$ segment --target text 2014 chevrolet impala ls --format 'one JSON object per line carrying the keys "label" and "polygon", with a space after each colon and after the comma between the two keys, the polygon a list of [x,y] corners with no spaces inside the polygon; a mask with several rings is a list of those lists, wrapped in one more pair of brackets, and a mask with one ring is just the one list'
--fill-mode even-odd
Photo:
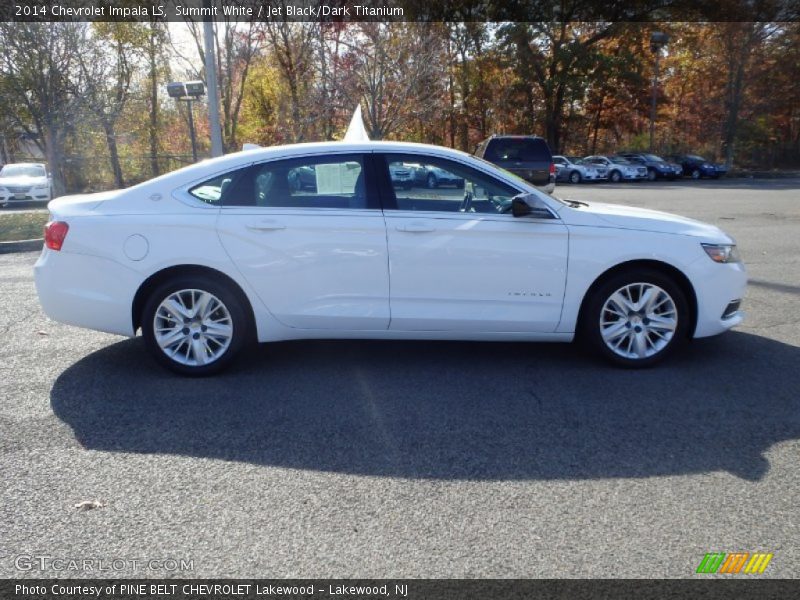
{"label": "text 2014 chevrolet impala ls", "polygon": [[[686,338],[716,335],[740,323],[746,275],[733,240],[718,228],[685,218],[631,207],[560,200],[537,191],[521,179],[473,156],[441,147],[391,142],[330,142],[248,150],[197,164],[121,191],[60,198],[51,202],[44,249],[34,269],[40,303],[51,318],[66,323],[132,337],[140,328],[150,352],[164,366],[186,375],[210,374],[227,366],[248,341],[329,338],[570,341],[579,334],[610,360],[629,367],[653,365]],[[431,188],[393,184],[392,167],[410,164],[430,165],[464,182],[463,186]],[[292,185],[300,172],[306,176],[306,185]]]}

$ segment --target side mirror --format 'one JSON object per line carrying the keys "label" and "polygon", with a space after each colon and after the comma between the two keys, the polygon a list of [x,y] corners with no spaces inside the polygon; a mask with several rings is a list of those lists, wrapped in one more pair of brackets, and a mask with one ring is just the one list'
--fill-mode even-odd
{"label": "side mirror", "polygon": [[511,212],[515,218],[528,217],[544,219],[549,219],[553,218],[553,214],[537,196],[533,194],[520,194],[512,198]]}

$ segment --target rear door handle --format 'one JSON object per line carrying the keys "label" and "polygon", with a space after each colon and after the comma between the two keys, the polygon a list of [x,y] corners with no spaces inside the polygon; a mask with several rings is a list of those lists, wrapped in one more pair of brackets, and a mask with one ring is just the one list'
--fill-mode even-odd
{"label": "rear door handle", "polygon": [[254,223],[247,224],[246,227],[251,230],[258,231],[273,231],[286,229],[286,225],[278,221],[269,219],[265,219]]}
{"label": "rear door handle", "polygon": [[436,231],[434,227],[426,223],[422,222],[412,222],[397,226],[397,231],[416,233],[420,233],[431,232]]}

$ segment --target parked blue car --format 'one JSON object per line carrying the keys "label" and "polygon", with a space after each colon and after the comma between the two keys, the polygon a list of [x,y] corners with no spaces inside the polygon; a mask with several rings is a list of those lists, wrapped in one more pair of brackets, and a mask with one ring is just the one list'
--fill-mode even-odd
{"label": "parked blue car", "polygon": [[716,179],[727,174],[727,167],[722,164],[715,164],[708,161],[699,155],[687,154],[681,155],[674,155],[668,158],[681,165],[684,176],[689,176],[693,179],[699,179],[705,177]]}

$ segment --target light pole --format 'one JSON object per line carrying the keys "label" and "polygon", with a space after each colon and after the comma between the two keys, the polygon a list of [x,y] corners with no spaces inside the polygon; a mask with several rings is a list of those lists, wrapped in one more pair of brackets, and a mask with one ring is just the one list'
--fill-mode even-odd
{"label": "light pole", "polygon": [[659,73],[659,61],[662,48],[667,45],[669,38],[668,34],[658,31],[651,33],[650,46],[651,51],[655,56],[655,64],[652,91],[650,121],[649,149],[651,153],[654,151],[655,135],[656,105],[657,99],[657,89]]}
{"label": "light pole", "polygon": [[188,120],[192,151],[193,162],[197,162],[196,136],[194,126],[192,102],[198,99],[205,94],[205,89],[202,81],[191,81],[189,82],[173,82],[167,84],[168,95],[174,98],[178,101],[186,101],[188,110]]}
{"label": "light pole", "polygon": [[[204,46],[206,79],[208,91],[208,108],[212,157],[223,156],[223,147],[220,123],[219,102],[215,54],[213,16],[206,16],[204,20]],[[208,9],[209,15],[211,14],[211,0],[204,0],[203,6]]]}

